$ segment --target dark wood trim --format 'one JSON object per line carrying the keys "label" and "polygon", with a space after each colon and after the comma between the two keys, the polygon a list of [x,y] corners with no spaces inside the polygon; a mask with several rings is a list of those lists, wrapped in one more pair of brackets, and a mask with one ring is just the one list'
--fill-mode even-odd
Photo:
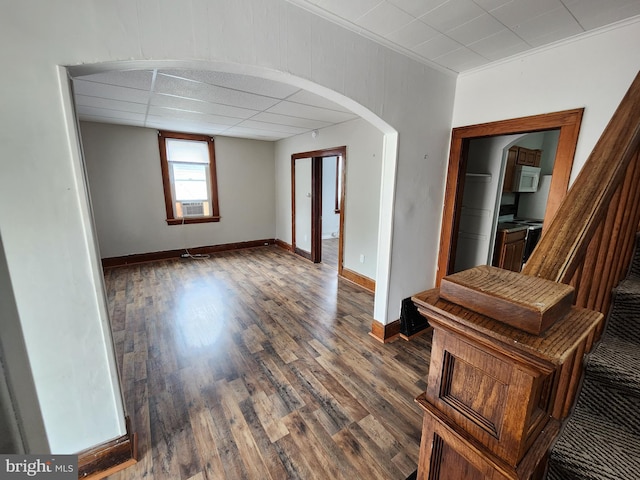
{"label": "dark wood trim", "polygon": [[126,417],[126,434],[122,436],[97,446],[78,453],[78,478],[96,480],[104,478],[137,463],[138,455],[137,435],[131,432],[131,427],[129,417]]}
{"label": "dark wood trim", "polygon": [[312,163],[311,182],[312,186],[311,213],[311,258],[314,263],[320,263],[322,259],[322,200],[323,180],[322,157],[312,157]]}
{"label": "dark wood trim", "polygon": [[341,201],[340,178],[342,161],[341,163],[341,156],[336,156],[336,167],[335,190],[335,200],[334,213],[340,213]]}
{"label": "dark wood trim", "polygon": [[470,140],[477,138],[522,133],[529,133],[560,129],[560,132],[548,202],[544,221],[545,231],[567,191],[582,117],[584,108],[570,110],[469,126],[454,128],[452,134],[445,194],[436,279],[437,286],[442,278],[452,272],[455,259],[455,251],[461,206],[461,193],[464,183],[468,147]]}
{"label": "dark wood trim", "polygon": [[399,319],[385,325],[373,319],[370,335],[377,340],[383,343],[388,343],[395,340],[399,337],[400,333],[400,320]]}
{"label": "dark wood trim", "polygon": [[346,211],[345,201],[346,197],[346,147],[343,147],[344,149],[343,153],[339,156],[342,166],[341,173],[342,177],[341,181],[340,202],[339,234],[338,251],[338,275],[343,277],[344,269],[343,265],[344,245],[344,231]]}
{"label": "dark wood trim", "polygon": [[310,261],[313,261],[312,256],[310,252],[307,252],[296,247],[294,250],[294,253],[301,256],[306,259]]}
{"label": "dark wood trim", "polygon": [[[214,140],[210,135],[193,134],[160,130],[158,133],[158,141],[161,164],[161,169],[163,181],[163,188],[165,200],[166,218],[167,224],[172,225],[217,222],[221,221],[218,197],[217,174]],[[211,193],[211,215],[204,217],[176,218],[174,210],[174,200],[172,194],[166,146],[165,142],[166,138],[207,142],[209,157],[209,178]]]}
{"label": "dark wood trim", "polygon": [[275,245],[287,251],[294,253],[293,247],[292,245],[287,243],[282,240],[278,239],[275,239]]}
{"label": "dark wood trim", "polygon": [[343,268],[341,272],[340,277],[352,282],[360,286],[373,293],[375,293],[375,280],[348,269]]}
{"label": "dark wood trim", "polygon": [[[342,146],[321,150],[295,153],[291,155],[291,200],[292,204],[291,209],[292,249],[297,253],[303,251],[296,248],[296,240],[295,227],[296,223],[295,184],[295,162],[297,159],[312,158],[312,175],[318,175],[316,163],[321,163],[320,159],[326,157],[337,156],[342,162],[342,186],[340,194],[341,202],[340,215],[340,219],[338,253],[338,275],[343,277],[343,253],[345,212],[346,184],[346,146]],[[322,184],[322,177],[321,173],[315,182],[312,178],[312,233],[311,252],[310,256],[314,262],[321,261],[321,214],[322,204],[321,200]],[[319,187],[320,194],[315,193]],[[302,256],[308,258],[307,254]]]}
{"label": "dark wood trim", "polygon": [[168,225],[176,225],[206,223],[219,222],[222,217],[216,216],[214,217],[198,217],[180,218],[170,219],[168,217],[166,221]]}
{"label": "dark wood trim", "polygon": [[[102,264],[103,268],[108,268],[140,263],[162,260],[173,258],[178,258],[185,254],[185,249],[172,250],[153,252],[116,257],[102,258]],[[189,248],[189,253],[193,255],[217,253],[227,251],[271,245],[276,243],[275,239],[258,240],[232,243],[208,246],[204,246]]]}

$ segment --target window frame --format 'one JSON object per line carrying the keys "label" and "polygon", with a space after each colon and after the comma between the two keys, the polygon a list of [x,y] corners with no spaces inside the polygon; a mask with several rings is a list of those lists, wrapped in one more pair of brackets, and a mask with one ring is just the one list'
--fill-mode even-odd
{"label": "window frame", "polygon": [[[217,179],[217,173],[215,155],[214,141],[213,137],[206,135],[177,132],[159,130],[158,137],[165,202],[166,216],[166,221],[168,225],[194,224],[200,223],[219,222],[221,217],[219,209]],[[176,201],[173,197],[173,191],[169,169],[169,161],[167,156],[166,139],[188,140],[192,141],[207,142],[209,157],[209,179],[211,195],[211,215],[198,217],[176,217],[174,206]]]}

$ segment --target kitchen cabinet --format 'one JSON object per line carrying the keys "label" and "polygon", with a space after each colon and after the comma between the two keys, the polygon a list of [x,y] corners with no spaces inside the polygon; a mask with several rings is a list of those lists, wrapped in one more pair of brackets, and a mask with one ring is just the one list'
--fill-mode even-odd
{"label": "kitchen cabinet", "polygon": [[536,149],[528,149],[523,147],[513,146],[508,150],[503,186],[503,193],[508,193],[513,191],[514,179],[517,165],[540,167],[542,150]]}
{"label": "kitchen cabinet", "polygon": [[492,265],[503,269],[520,272],[522,266],[527,234],[527,226],[512,224],[499,224],[497,232]]}

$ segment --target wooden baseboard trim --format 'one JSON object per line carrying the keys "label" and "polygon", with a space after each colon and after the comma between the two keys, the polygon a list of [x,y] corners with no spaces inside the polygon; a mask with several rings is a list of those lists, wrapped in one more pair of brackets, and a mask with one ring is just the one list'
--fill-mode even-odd
{"label": "wooden baseboard trim", "polygon": [[400,321],[399,319],[383,326],[383,324],[375,320],[372,323],[370,335],[377,340],[383,343],[388,343],[393,341],[399,338],[400,334]]}
{"label": "wooden baseboard trim", "polygon": [[275,239],[275,245],[283,249],[292,253],[294,253],[294,250],[292,245],[283,241],[279,239]]}
{"label": "wooden baseboard trim", "polygon": [[427,333],[431,333],[433,331],[433,327],[429,326],[413,334],[408,336],[402,333],[398,334],[400,338],[406,341],[410,341],[415,338],[423,335]]}
{"label": "wooden baseboard trim", "polygon": [[358,285],[375,294],[375,281],[369,278],[358,273],[345,268],[344,267],[340,273],[341,277]]}
{"label": "wooden baseboard trim", "polygon": [[[185,253],[185,249],[173,250],[128,255],[117,257],[102,258],[102,264],[103,268],[107,268],[155,261],[181,257]],[[276,243],[275,239],[258,240],[197,247],[189,248],[189,251],[192,255],[217,253],[227,251],[271,245]]]}
{"label": "wooden baseboard trim", "polygon": [[126,423],[126,434],[113,440],[78,453],[78,479],[97,480],[102,479],[117,472],[137,463],[138,455],[137,435],[131,431],[129,418],[127,416]]}

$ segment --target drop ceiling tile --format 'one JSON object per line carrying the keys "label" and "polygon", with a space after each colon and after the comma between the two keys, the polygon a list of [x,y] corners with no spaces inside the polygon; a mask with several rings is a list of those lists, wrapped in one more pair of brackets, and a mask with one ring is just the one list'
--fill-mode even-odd
{"label": "drop ceiling tile", "polygon": [[560,0],[537,0],[533,1],[515,0],[492,10],[491,14],[508,28],[512,28],[533,18],[553,10],[564,7]]}
{"label": "drop ceiling tile", "polygon": [[526,42],[533,46],[543,45],[562,38],[566,38],[583,32],[582,28],[571,14],[563,7],[550,11],[526,21],[514,28],[514,32]]}
{"label": "drop ceiling tile", "polygon": [[440,34],[434,29],[417,19],[397,30],[386,37],[391,41],[406,48],[410,49],[426,41],[435,37]]}
{"label": "drop ceiling tile", "polygon": [[400,29],[414,20],[414,17],[403,11],[394,5],[387,2],[383,2],[355,21],[356,24],[380,36],[386,36],[395,31]]}
{"label": "drop ceiling tile", "polygon": [[486,12],[471,0],[451,0],[420,17],[419,19],[439,31],[443,33],[462,24],[466,23],[486,13]]}
{"label": "drop ceiling tile", "polygon": [[258,110],[246,109],[228,105],[215,104],[213,103],[185,98],[161,94],[153,94],[150,104],[155,106],[183,110],[232,117],[240,119],[247,119],[259,112]]}
{"label": "drop ceiling tile", "polygon": [[76,95],[83,95],[101,98],[111,99],[129,102],[147,104],[150,94],[145,91],[118,86],[109,85],[75,79],[74,82],[74,91]]}
{"label": "drop ceiling tile", "polygon": [[122,101],[82,95],[75,95],[76,106],[80,106],[102,108],[114,110],[119,110],[127,112],[140,113],[145,114],[147,106],[145,104]]}
{"label": "drop ceiling tile", "polygon": [[209,71],[177,70],[161,70],[159,73],[209,84],[275,98],[283,99],[297,92],[299,88],[294,86],[279,82],[251,76],[225,72]]}
{"label": "drop ceiling tile", "polygon": [[311,129],[287,125],[275,124],[263,122],[252,120],[245,120],[238,124],[237,127],[241,127],[264,131],[279,132],[294,135],[307,132]]}
{"label": "drop ceiling tile", "polygon": [[462,47],[462,45],[454,40],[442,34],[434,38],[415,47],[413,51],[420,55],[432,60],[436,58],[456,50]]}
{"label": "drop ceiling tile", "polygon": [[159,74],[156,79],[154,92],[217,103],[256,110],[263,110],[270,107],[280,100],[254,94],[182,79]]}
{"label": "drop ceiling tile", "polygon": [[273,113],[297,117],[325,121],[333,123],[337,123],[357,118],[355,114],[324,109],[312,106],[299,104],[293,102],[283,101],[268,110],[269,113]]}
{"label": "drop ceiling tile", "polygon": [[381,3],[381,0],[351,0],[347,1],[343,0],[316,0],[312,2],[323,9],[343,18],[353,22],[360,17]]}
{"label": "drop ceiling tile", "polygon": [[301,90],[288,98],[287,101],[329,109],[348,113],[352,113],[347,108],[325,98],[305,90]]}
{"label": "drop ceiling tile", "polygon": [[81,118],[84,116],[101,117],[114,119],[129,120],[143,123],[145,117],[144,113],[127,112],[123,111],[83,106],[78,106],[77,109],[78,114]]}
{"label": "drop ceiling tile", "polygon": [[265,112],[262,112],[251,118],[255,120],[268,123],[287,125],[291,125],[307,129],[317,129],[326,127],[331,125],[331,123],[327,122],[283,115]]}
{"label": "drop ceiling tile", "polygon": [[511,31],[505,28],[504,30],[495,35],[483,39],[468,45],[468,48],[485,57],[491,60],[496,60],[520,53],[528,49],[529,45]]}
{"label": "drop ceiling tile", "polygon": [[180,110],[164,108],[163,107],[151,106],[149,109],[149,115],[161,117],[170,118],[189,120],[199,122],[204,122],[228,126],[237,124],[242,120],[240,119],[231,117],[227,117],[219,115],[213,115],[202,113]]}
{"label": "drop ceiling tile", "polygon": [[204,122],[194,122],[181,119],[172,119],[154,116],[149,116],[145,124],[146,128],[151,128],[188,133],[203,134],[217,134],[229,128],[228,126],[211,124]]}
{"label": "drop ceiling tile", "polygon": [[615,22],[638,15],[640,15],[640,1],[636,0],[618,0],[615,2],[604,2],[601,0],[565,0],[564,3],[569,10],[585,30],[593,29]]}
{"label": "drop ceiling tile", "polygon": [[260,130],[242,127],[233,127],[222,132],[222,135],[245,138],[250,138],[260,140],[273,141],[293,136],[293,135],[275,131]]}
{"label": "drop ceiling tile", "polygon": [[127,70],[123,71],[111,71],[89,75],[79,76],[78,79],[110,85],[113,85],[149,91],[151,88],[153,75],[153,71],[149,70]]}
{"label": "drop ceiling tile", "polygon": [[417,18],[438,7],[447,2],[449,0],[390,0],[388,1],[411,15]]}
{"label": "drop ceiling tile", "polygon": [[462,44],[467,45],[500,32],[506,27],[490,15],[485,13],[466,23],[450,30],[445,34]]}
{"label": "drop ceiling tile", "polygon": [[457,72],[477,67],[485,63],[487,59],[465,47],[459,49],[444,55],[435,59],[436,62]]}
{"label": "drop ceiling tile", "polygon": [[78,118],[82,121],[111,124],[116,125],[123,125],[139,127],[145,127],[144,122],[124,119],[118,118],[114,118],[98,116],[86,115],[78,115]]}
{"label": "drop ceiling tile", "polygon": [[514,0],[474,0],[475,3],[488,12],[504,5],[512,2]]}

